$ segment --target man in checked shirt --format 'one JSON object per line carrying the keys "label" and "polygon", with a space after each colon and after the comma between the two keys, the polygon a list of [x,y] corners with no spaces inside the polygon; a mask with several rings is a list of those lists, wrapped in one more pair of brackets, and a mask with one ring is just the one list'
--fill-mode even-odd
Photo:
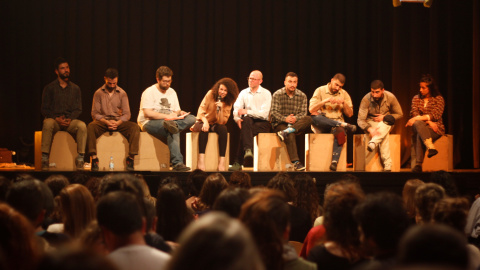
{"label": "man in checked shirt", "polygon": [[311,126],[312,120],[310,116],[307,116],[307,97],[301,90],[297,89],[298,77],[293,71],[286,74],[284,83],[285,87],[278,90],[272,95],[271,116],[271,121],[274,132],[276,132],[281,141],[284,141],[287,147],[288,153],[295,170],[300,171],[305,170],[305,166],[299,161],[295,137],[295,134],[299,134],[309,127]]}

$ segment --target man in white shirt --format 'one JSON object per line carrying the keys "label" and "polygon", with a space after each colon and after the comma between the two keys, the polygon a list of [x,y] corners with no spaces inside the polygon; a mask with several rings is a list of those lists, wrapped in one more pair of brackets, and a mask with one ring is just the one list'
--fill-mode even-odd
{"label": "man in white shirt", "polygon": [[238,145],[237,153],[234,164],[228,169],[231,171],[237,171],[242,169],[242,163],[246,166],[253,166],[253,138],[259,133],[269,133],[271,128],[269,121],[269,115],[271,103],[271,95],[270,91],[262,87],[263,77],[262,73],[257,70],[253,70],[247,79],[249,87],[241,91],[234,105],[234,110],[233,114],[234,120],[240,129],[240,141]]}
{"label": "man in white shirt", "polygon": [[191,169],[183,164],[183,156],[180,150],[180,138],[179,133],[184,130],[191,127],[195,123],[196,119],[194,116],[181,110],[176,92],[171,87],[173,72],[168,66],[162,66],[157,69],[156,76],[157,84],[152,85],[143,92],[140,106],[140,110],[137,121],[142,130],[160,139],[166,139],[170,152],[170,159],[173,171],[187,171]]}

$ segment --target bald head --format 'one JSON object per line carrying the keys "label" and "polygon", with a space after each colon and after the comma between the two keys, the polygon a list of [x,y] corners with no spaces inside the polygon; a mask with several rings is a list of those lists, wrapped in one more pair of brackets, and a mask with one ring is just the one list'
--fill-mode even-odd
{"label": "bald head", "polygon": [[259,70],[255,70],[251,72],[249,78],[248,77],[248,82],[250,89],[254,92],[258,89],[260,85],[263,81],[263,75]]}

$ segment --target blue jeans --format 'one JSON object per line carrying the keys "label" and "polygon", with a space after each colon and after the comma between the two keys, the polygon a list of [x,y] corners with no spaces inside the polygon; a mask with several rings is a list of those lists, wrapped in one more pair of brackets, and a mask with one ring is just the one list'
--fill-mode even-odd
{"label": "blue jeans", "polygon": [[160,139],[167,139],[167,144],[169,148],[170,152],[170,161],[173,166],[179,163],[183,163],[183,155],[181,154],[180,145],[180,132],[186,129],[191,127],[196,121],[196,117],[192,115],[188,115],[183,119],[178,120],[174,120],[177,124],[179,131],[179,133],[173,134],[169,133],[163,126],[164,119],[152,120],[148,121],[143,127],[144,130],[150,134]]}
{"label": "blue jeans", "polygon": [[[319,129],[323,133],[331,133],[333,134],[337,132],[336,128],[341,126],[341,122],[330,119],[322,115],[317,115],[313,116],[312,114],[312,117],[313,125]],[[334,161],[338,162],[339,161],[341,150],[342,152],[343,145],[339,145],[337,138],[337,136],[334,136],[333,150],[332,157],[332,162]]]}

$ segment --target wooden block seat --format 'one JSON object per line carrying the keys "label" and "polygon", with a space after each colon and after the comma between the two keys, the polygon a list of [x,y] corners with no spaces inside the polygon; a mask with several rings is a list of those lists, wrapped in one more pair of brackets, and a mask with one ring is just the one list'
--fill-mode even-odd
{"label": "wooden block seat", "polygon": [[[354,171],[383,171],[384,169],[381,159],[379,151],[379,147],[377,147],[375,151],[371,152],[367,151],[367,145],[370,138],[365,134],[354,134],[354,154],[353,152],[354,159]],[[390,154],[392,161],[392,172],[399,172],[401,165],[401,134],[389,134],[389,140]]]}
{"label": "wooden block seat", "polygon": [[[219,154],[218,134],[214,132],[209,132],[207,145],[205,151],[205,171],[218,171]],[[197,169],[197,162],[199,151],[198,142],[199,132],[187,132],[186,135],[186,166],[191,168],[193,170]],[[225,156],[225,161],[226,171],[228,168],[230,152],[230,134],[228,134],[227,140],[227,144]]]}
{"label": "wooden block seat", "polygon": [[[333,144],[334,140],[334,135],[325,133],[326,134],[305,134],[305,163],[307,171],[330,171],[329,167],[330,167],[332,159]],[[337,166],[337,171],[346,171],[347,165],[347,143],[345,143],[341,152],[339,162]]]}

